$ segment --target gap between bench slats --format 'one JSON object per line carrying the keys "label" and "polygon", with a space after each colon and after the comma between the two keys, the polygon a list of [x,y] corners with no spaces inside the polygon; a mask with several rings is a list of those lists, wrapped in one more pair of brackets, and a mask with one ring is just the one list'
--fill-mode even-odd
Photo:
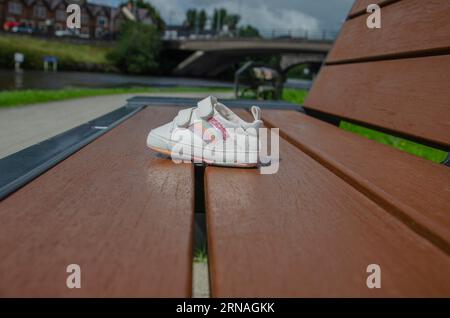
{"label": "gap between bench slats", "polygon": [[[177,114],[178,109],[166,106],[147,108],[99,138],[1,202],[0,209],[0,297],[187,297],[191,295],[193,211],[193,169],[191,165],[175,165],[169,160],[163,160],[146,147],[146,137],[150,129],[169,121]],[[81,289],[67,289],[66,284],[66,266],[73,263],[81,265]]]}

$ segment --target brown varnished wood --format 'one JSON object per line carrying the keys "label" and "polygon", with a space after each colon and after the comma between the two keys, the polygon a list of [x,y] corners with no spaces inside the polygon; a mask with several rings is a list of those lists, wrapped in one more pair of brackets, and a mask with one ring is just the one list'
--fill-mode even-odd
{"label": "brown varnished wood", "polygon": [[301,113],[275,110],[266,110],[263,114],[264,121],[272,127],[279,127],[283,136],[292,143],[338,175],[360,191],[371,198],[416,231],[450,254],[450,169],[444,166],[403,152],[350,133]]}
{"label": "brown varnished wood", "polygon": [[367,12],[367,7],[371,4],[377,4],[381,6],[384,6],[400,0],[356,0],[351,9],[349,13],[349,18],[351,18],[357,15],[359,15]]}
{"label": "brown varnished wood", "polygon": [[[216,297],[327,297],[331,296],[344,297],[362,296],[371,297],[428,296],[450,296],[450,260],[447,255],[338,176],[285,140],[280,141],[281,162],[278,173],[271,175],[260,175],[257,169],[238,169],[206,167],[206,198],[209,256],[212,295]],[[366,287],[366,267],[374,263],[382,267],[382,288],[375,290]]]}
{"label": "brown varnished wood", "polygon": [[385,57],[408,56],[438,53],[443,51],[450,52],[450,1],[446,0],[411,0],[405,1],[403,0],[389,5],[381,9],[381,29],[369,29],[366,24],[367,15],[363,15],[347,21],[344,25],[334,45],[327,58],[327,63],[340,63],[348,61],[378,59]]}
{"label": "brown varnished wood", "polygon": [[[170,121],[177,113],[178,109],[170,107],[151,107],[142,111],[76,153],[0,203],[0,297],[186,297],[191,295],[192,238],[193,218],[193,175],[192,166],[187,164],[176,165],[170,160],[161,158],[146,147],[146,137],[150,129]],[[81,268],[81,289],[67,289],[66,284],[66,266],[73,263],[79,264]]]}
{"label": "brown varnished wood", "polygon": [[450,55],[439,56],[407,59],[327,66],[321,70],[305,103],[306,107],[387,129],[440,144],[450,149]]}

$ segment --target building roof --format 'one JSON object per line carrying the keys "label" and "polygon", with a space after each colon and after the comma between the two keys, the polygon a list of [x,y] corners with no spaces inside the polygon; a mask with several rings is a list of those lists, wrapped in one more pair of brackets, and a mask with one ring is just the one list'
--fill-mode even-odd
{"label": "building roof", "polygon": [[[33,6],[36,2],[41,1],[51,10],[55,10],[61,4],[67,5],[72,4],[79,4],[81,8],[87,10],[90,15],[94,17],[100,15],[100,14],[105,15],[114,19],[121,14],[128,20],[146,22],[150,21],[150,22],[154,23],[153,18],[149,14],[148,10],[144,8],[138,8],[135,15],[126,5],[119,6],[118,8],[100,4],[90,3],[85,0],[22,0],[26,6]],[[9,0],[0,0],[0,3],[3,3]]]}
{"label": "building roof", "polygon": [[126,18],[132,21],[136,21],[136,17],[134,15],[127,6],[122,6],[121,8],[121,12],[123,13]]}
{"label": "building roof", "polygon": [[63,0],[46,0],[48,4],[51,9],[52,10],[53,10],[58,7],[61,3],[64,3],[65,5],[65,1]]}

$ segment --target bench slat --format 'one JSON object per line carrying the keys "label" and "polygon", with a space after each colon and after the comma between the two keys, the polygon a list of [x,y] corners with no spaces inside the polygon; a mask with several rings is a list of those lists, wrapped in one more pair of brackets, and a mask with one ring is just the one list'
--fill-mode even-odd
{"label": "bench slat", "polygon": [[[193,204],[193,171],[191,165],[175,165],[169,160],[162,160],[146,147],[146,137],[149,130],[173,118],[179,109],[165,106],[147,108],[96,140],[15,193],[0,203],[0,296],[67,297],[75,296],[94,297],[186,297],[191,295]],[[81,289],[67,289],[66,284],[66,266],[73,263],[79,264],[81,268]]]}
{"label": "bench slat", "polygon": [[381,6],[387,5],[388,4],[397,0],[356,0],[351,9],[349,13],[350,18],[360,14],[366,12],[367,8],[370,4],[377,4]]}
{"label": "bench slat", "polygon": [[262,117],[268,125],[275,127],[279,127],[283,135],[299,148],[306,152],[327,167],[365,193],[408,224],[445,250],[450,254],[450,169],[443,166],[358,136],[303,114],[276,110],[265,110]]}
{"label": "bench slat", "polygon": [[426,53],[430,54],[437,53],[443,50],[450,51],[450,6],[450,0],[408,0],[394,3],[382,9],[382,28],[373,30],[368,29],[366,24],[367,14],[350,20],[345,23],[341,32],[327,58],[327,63],[335,63],[347,61],[377,59],[408,54],[408,56]]}
{"label": "bench slat", "polygon": [[[369,199],[288,142],[281,140],[280,150],[281,158],[280,170],[275,175],[260,175],[257,169],[235,169],[212,167],[206,168],[206,199],[211,290],[214,297],[244,297],[365,296],[369,297],[394,296],[450,296],[450,258],[434,246],[416,234]],[[366,269],[369,264],[380,264],[382,271],[382,289],[368,289],[366,285],[367,274]]]}
{"label": "bench slat", "polygon": [[320,111],[405,134],[439,144],[446,148],[450,148],[450,114],[448,101],[450,100],[450,55],[387,61],[326,66],[322,68],[306,101],[304,106]]}

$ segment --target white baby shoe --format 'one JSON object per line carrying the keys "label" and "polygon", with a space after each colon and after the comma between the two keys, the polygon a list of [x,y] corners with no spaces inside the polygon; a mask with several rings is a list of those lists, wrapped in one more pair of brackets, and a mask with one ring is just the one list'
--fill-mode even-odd
{"label": "white baby shoe", "polygon": [[254,121],[250,123],[243,120],[222,103],[218,102],[216,97],[211,96],[199,101],[197,107],[181,110],[173,121],[150,131],[147,140],[147,146],[156,151],[170,156],[175,160],[202,162],[210,164],[230,166],[254,166],[258,164],[259,138],[259,128],[263,125],[260,108],[252,105],[251,112],[254,117]]}

